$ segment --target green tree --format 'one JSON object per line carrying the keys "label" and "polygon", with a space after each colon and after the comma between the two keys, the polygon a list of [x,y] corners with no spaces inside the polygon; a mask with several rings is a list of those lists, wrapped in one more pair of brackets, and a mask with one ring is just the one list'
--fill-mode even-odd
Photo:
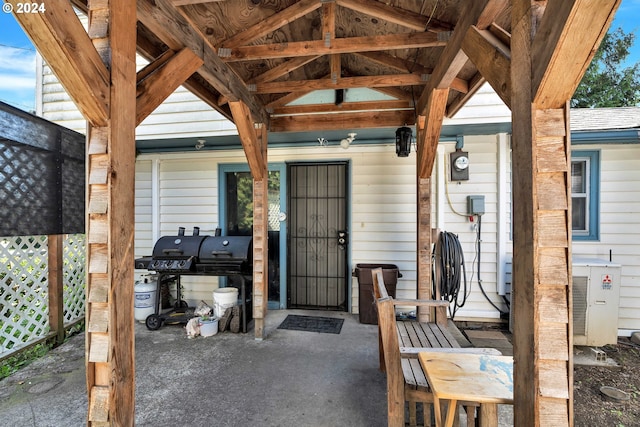
{"label": "green tree", "polygon": [[637,106],[640,102],[640,62],[625,68],[623,63],[629,55],[629,50],[635,40],[635,32],[626,33],[620,28],[613,31],[609,31],[603,39],[601,44],[571,100],[571,106],[581,108]]}

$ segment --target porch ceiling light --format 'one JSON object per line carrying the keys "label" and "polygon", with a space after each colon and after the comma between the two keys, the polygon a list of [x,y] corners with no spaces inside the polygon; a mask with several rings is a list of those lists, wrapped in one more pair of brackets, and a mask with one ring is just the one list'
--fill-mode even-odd
{"label": "porch ceiling light", "polygon": [[349,133],[347,138],[341,140],[340,144],[343,149],[347,149],[356,137],[357,133]]}

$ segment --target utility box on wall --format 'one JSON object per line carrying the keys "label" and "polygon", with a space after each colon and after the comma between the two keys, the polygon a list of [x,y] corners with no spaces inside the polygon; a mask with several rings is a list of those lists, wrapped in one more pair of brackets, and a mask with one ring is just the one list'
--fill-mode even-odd
{"label": "utility box on wall", "polygon": [[619,299],[621,279],[621,266],[604,260],[594,259],[584,259],[578,258],[573,260],[572,266],[573,318],[573,329],[574,345],[593,346],[601,346],[617,343],[618,331]]}
{"label": "utility box on wall", "polygon": [[[579,346],[592,346],[597,347],[617,343],[618,333],[619,299],[621,280],[621,265],[598,259],[574,258],[572,264],[573,326],[573,344]],[[512,270],[512,264],[509,260],[505,266],[505,281],[503,289],[507,299],[511,302]],[[510,310],[509,327],[510,331],[513,332],[514,313]]]}

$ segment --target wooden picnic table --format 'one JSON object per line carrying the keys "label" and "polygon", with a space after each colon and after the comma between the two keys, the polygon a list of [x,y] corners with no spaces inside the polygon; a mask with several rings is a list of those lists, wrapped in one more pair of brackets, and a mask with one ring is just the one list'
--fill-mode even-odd
{"label": "wooden picnic table", "polygon": [[[433,395],[436,427],[452,427],[454,420],[458,401],[468,401],[480,403],[480,427],[497,427],[497,404],[513,404],[513,358],[509,356],[499,356],[487,354],[453,353],[447,353],[423,351],[418,354],[419,361],[425,373]],[[441,410],[441,399],[449,402],[446,419],[443,424]]]}

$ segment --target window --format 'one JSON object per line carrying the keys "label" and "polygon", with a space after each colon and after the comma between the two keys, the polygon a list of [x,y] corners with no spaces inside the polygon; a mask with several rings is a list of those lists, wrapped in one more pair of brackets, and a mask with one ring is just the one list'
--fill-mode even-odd
{"label": "window", "polygon": [[572,153],[571,168],[572,217],[572,231],[574,240],[599,240],[599,151],[581,151]]}

